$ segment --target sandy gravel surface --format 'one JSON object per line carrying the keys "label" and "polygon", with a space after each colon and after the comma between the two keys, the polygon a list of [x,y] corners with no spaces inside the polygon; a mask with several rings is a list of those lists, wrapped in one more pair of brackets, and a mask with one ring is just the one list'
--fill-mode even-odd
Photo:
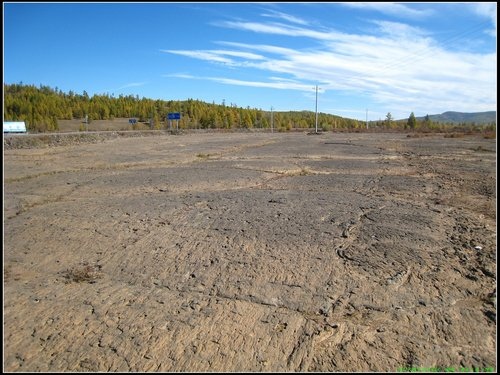
{"label": "sandy gravel surface", "polygon": [[438,135],[412,139],[404,134],[234,134],[195,134],[108,138],[98,142],[58,142],[52,147],[13,148],[12,140],[4,150],[4,320],[3,325],[4,371],[395,371],[403,366],[491,368],[496,366],[496,142],[478,137],[446,138]]}

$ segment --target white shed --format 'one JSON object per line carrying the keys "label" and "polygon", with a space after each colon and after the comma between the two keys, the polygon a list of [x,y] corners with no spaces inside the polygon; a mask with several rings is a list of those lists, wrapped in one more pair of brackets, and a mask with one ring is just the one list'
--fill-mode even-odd
{"label": "white shed", "polygon": [[16,121],[18,122],[10,121],[6,121],[8,122],[3,122],[3,132],[6,133],[26,133],[27,131],[26,126],[24,121]]}

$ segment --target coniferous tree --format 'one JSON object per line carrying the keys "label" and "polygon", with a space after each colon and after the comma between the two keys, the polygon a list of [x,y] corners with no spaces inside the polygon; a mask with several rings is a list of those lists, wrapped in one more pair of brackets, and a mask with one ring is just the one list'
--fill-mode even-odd
{"label": "coniferous tree", "polygon": [[415,116],[413,112],[412,111],[408,119],[407,124],[410,129],[415,129],[416,125],[416,120]]}
{"label": "coniferous tree", "polygon": [[430,128],[431,124],[431,121],[429,115],[427,114],[424,119],[424,124],[426,128]]}
{"label": "coniferous tree", "polygon": [[386,126],[390,128],[392,124],[393,118],[390,112],[388,112],[386,116],[386,121],[385,119]]}

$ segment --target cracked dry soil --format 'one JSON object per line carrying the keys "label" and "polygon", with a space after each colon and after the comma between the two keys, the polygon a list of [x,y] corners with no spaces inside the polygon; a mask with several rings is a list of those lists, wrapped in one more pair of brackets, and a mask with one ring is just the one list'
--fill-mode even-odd
{"label": "cracked dry soil", "polygon": [[402,366],[486,368],[496,365],[496,141],[473,136],[446,138],[440,135],[412,139],[403,134],[251,134],[194,134],[108,139],[99,142],[20,149],[9,144],[4,153],[4,371],[395,371]]}

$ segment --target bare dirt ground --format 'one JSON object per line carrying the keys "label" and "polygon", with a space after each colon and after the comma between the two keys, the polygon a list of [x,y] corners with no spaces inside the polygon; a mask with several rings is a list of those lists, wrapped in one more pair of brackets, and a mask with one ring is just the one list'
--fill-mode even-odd
{"label": "bare dirt ground", "polygon": [[445,139],[442,135],[414,138],[401,134],[233,134],[195,134],[108,138],[94,143],[64,144],[53,147],[15,148],[15,142],[4,140],[4,371],[396,371],[404,366],[452,368],[496,369],[496,141],[475,136]]}
{"label": "bare dirt ground", "polygon": [[[58,125],[61,132],[77,132],[82,130],[95,131],[112,131],[133,130],[133,126],[129,122],[129,118],[116,118],[112,120],[93,120],[89,122],[89,124],[84,123],[84,119],[62,120],[58,120]],[[150,128],[146,124],[142,123],[137,123],[135,128],[143,130]]]}

